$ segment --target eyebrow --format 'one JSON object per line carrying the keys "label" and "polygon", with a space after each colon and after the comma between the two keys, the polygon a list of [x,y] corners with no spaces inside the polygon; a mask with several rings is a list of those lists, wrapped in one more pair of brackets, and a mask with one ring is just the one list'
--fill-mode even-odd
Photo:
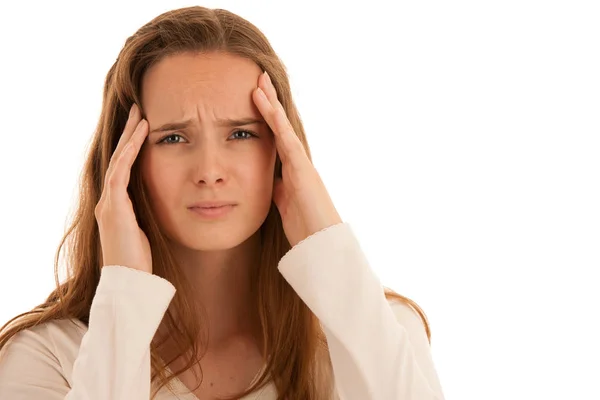
{"label": "eyebrow", "polygon": [[[234,119],[229,118],[221,119],[217,120],[217,125],[225,127],[236,127],[257,124],[266,124],[265,120],[249,117],[248,118]],[[191,120],[183,120],[185,121],[172,122],[164,124],[157,128],[150,131],[148,135],[158,132],[162,132],[181,129],[188,127],[192,122]]]}

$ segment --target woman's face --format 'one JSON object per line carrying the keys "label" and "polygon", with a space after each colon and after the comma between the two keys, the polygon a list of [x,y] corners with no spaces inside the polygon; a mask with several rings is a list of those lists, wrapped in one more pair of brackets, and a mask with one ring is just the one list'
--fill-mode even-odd
{"label": "woman's face", "polygon": [[[201,250],[221,250],[235,247],[247,239],[258,230],[265,219],[271,206],[276,149],[272,133],[252,100],[251,93],[257,86],[261,70],[253,61],[225,53],[197,54],[190,53],[166,57],[149,69],[142,80],[142,107],[149,124],[149,133],[139,156],[143,182],[149,194],[153,211],[162,230],[170,239],[190,249]],[[217,217],[204,216],[190,208],[193,204],[207,201],[222,201],[236,203],[225,214]],[[227,120],[254,120],[258,121],[231,123]]]}

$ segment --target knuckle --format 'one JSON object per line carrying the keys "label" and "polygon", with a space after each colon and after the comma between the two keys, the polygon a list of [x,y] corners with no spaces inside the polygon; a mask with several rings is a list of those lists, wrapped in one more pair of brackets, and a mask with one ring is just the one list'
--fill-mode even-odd
{"label": "knuckle", "polygon": [[118,179],[114,176],[109,176],[111,177],[108,177],[106,185],[108,189],[114,189],[118,187],[119,183]]}

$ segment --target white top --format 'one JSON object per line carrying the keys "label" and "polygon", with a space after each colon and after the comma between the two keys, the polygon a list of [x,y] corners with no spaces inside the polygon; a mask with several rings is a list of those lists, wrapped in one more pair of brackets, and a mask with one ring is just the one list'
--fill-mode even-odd
{"label": "white top", "polygon": [[[341,223],[316,233],[295,246],[279,261],[278,270],[319,319],[327,338],[335,381],[334,398],[345,400],[443,400],[444,396],[434,365],[425,329],[420,316],[407,305],[397,302],[388,303],[379,280],[370,267],[349,224]],[[12,337],[0,353],[0,400],[149,400],[151,391],[150,372],[150,343],[175,292],[174,285],[159,276],[120,266],[104,266],[90,313],[89,328],[76,319],[51,321],[23,331]],[[174,384],[180,394],[175,395],[164,386],[158,394],[156,400],[197,400],[179,380],[175,379]],[[268,386],[248,396],[244,400],[276,400],[276,390],[272,381]]]}

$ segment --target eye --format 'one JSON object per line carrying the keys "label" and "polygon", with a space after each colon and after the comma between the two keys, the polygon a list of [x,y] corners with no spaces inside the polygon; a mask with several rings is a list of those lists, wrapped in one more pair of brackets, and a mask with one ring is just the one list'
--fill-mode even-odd
{"label": "eye", "polygon": [[[246,130],[237,130],[231,135],[232,137],[233,135],[234,139],[239,139],[243,140],[250,139],[254,137],[257,137],[257,135],[250,131]],[[239,134],[241,134],[241,137],[239,136],[236,137],[234,136]]]}
{"label": "eye", "polygon": [[177,142],[169,141],[166,139],[175,138],[184,138],[180,135],[176,134],[170,134],[166,136],[159,141],[158,144],[176,144],[181,142]]}

